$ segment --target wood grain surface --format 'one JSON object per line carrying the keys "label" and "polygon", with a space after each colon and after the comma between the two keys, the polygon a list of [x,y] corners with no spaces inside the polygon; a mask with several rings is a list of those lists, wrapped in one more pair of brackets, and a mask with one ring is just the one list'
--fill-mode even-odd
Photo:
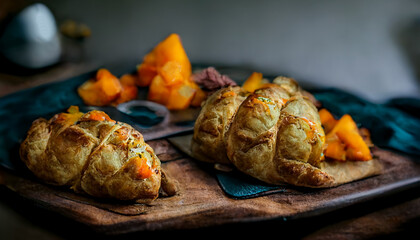
{"label": "wood grain surface", "polygon": [[38,206],[56,212],[76,221],[86,225],[96,231],[109,234],[117,234],[148,230],[187,229],[193,229],[216,226],[229,223],[246,223],[264,220],[292,220],[321,215],[341,208],[374,199],[378,197],[399,192],[420,185],[420,165],[409,158],[384,150],[376,148],[372,151],[379,158],[385,169],[383,174],[333,188],[325,189],[311,190],[304,188],[288,187],[287,191],[254,198],[241,200],[233,199],[226,195],[220,187],[215,177],[213,168],[207,164],[200,163],[188,157],[164,139],[149,142],[163,163],[163,167],[169,175],[177,181],[180,190],[177,195],[170,197],[161,197],[149,204],[140,204],[129,202],[120,202],[98,199],[76,194],[69,190],[44,184],[30,176],[4,170],[0,172],[0,182],[19,195],[30,200]]}

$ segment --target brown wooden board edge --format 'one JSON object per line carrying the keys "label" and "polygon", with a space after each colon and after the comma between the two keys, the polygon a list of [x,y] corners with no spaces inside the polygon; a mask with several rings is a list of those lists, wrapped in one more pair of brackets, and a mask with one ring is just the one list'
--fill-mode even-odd
{"label": "brown wooden board edge", "polygon": [[[84,203],[70,199],[62,198],[62,196],[52,193],[47,196],[33,196],[34,192],[29,189],[15,189],[12,181],[30,181],[0,169],[0,174],[3,180],[0,182],[8,188],[20,196],[28,200],[36,206],[47,210],[55,212],[65,217],[75,220],[86,225],[94,231],[106,234],[123,234],[135,231],[154,230],[160,229],[150,229],[146,223],[139,223],[135,229],[131,227],[127,227],[127,222],[106,224],[96,218],[91,216],[91,212],[87,212],[83,215],[74,216],[72,209],[75,203],[83,208]],[[410,178],[401,180],[376,188],[343,196],[335,199],[326,203],[321,207],[316,209],[290,215],[278,216],[272,218],[251,216],[248,218],[241,218],[228,222],[232,224],[237,223],[250,223],[260,221],[291,221],[314,217],[318,216],[356,204],[395,194],[406,190],[420,186],[420,176],[415,176]],[[113,217],[113,213],[92,205],[103,217]],[[166,219],[162,226],[170,226],[171,219]],[[47,201],[50,197],[59,199],[59,201]],[[188,225],[184,228],[188,229]]]}
{"label": "brown wooden board edge", "polygon": [[[269,215],[258,215],[255,208],[243,209],[248,215],[241,215],[241,217],[219,216],[213,214],[221,209],[208,204],[199,211],[183,214],[183,219],[165,218],[158,222],[148,222],[142,219],[110,211],[94,205],[88,205],[84,202],[69,198],[63,198],[62,189],[43,184],[38,181],[9,170],[0,168],[0,184],[4,185],[23,198],[30,200],[34,205],[59,214],[83,224],[87,226],[94,231],[106,234],[121,234],[140,231],[161,230],[175,230],[211,227],[223,224],[231,224],[250,223],[260,221],[290,221],[315,217],[354,205],[390,195],[420,186],[420,167],[416,162],[394,153],[386,151],[381,151],[382,155],[390,156],[389,163],[398,159],[409,172],[401,172],[402,175],[394,175],[398,169],[391,170],[385,174],[375,176],[349,183],[356,187],[366,181],[370,182],[375,185],[388,176],[392,177],[379,186],[358,191],[343,195],[338,195],[327,202],[323,201],[321,205],[298,212]],[[168,164],[175,163],[187,164],[191,167],[197,168],[197,162],[190,158],[182,158],[174,151],[170,155],[178,160],[168,161]],[[233,206],[236,210],[245,204],[249,199],[233,199],[219,191],[218,196],[229,201],[238,201],[238,207]],[[274,202],[281,198],[281,194],[269,194],[261,198]],[[213,222],[208,220],[199,223],[195,222],[198,215],[213,218]],[[202,168],[198,173],[206,175],[206,180],[211,176]],[[161,151],[165,152],[170,145],[163,144]],[[219,221],[214,222],[214,218],[223,218]],[[215,179],[211,178],[212,184],[216,183]],[[328,190],[322,190],[334,192],[335,188]],[[314,194],[309,192],[308,198]],[[49,191],[36,191],[40,189]],[[162,142],[157,140],[156,144]],[[114,218],[118,220],[112,222]]]}
{"label": "brown wooden board edge", "polygon": [[[318,216],[334,211],[341,209],[364,202],[366,202],[396,194],[410,189],[420,187],[420,176],[405,179],[386,185],[361,192],[357,192],[353,194],[343,196],[330,201],[323,205],[321,208],[295,214],[288,217],[279,217],[286,221],[296,220],[304,218],[309,218]],[[374,178],[378,176],[373,176],[370,178]],[[363,181],[363,179],[357,181]]]}

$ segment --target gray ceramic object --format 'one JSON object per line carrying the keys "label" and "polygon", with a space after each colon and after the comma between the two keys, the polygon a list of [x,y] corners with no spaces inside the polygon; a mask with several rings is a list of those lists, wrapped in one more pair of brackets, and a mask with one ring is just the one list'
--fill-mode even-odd
{"label": "gray ceramic object", "polygon": [[35,69],[49,66],[58,62],[61,56],[61,45],[56,23],[55,19],[51,11],[43,4],[39,3],[35,3],[27,7],[15,16],[6,27],[0,39],[0,51],[7,59],[14,63],[27,68]]}

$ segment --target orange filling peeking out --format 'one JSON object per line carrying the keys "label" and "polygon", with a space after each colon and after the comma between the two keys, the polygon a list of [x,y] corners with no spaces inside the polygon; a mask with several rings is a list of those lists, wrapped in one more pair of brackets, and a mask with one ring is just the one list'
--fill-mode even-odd
{"label": "orange filling peeking out", "polygon": [[[301,117],[301,119],[305,121],[308,125],[310,127],[310,131],[306,131],[307,139],[314,139],[316,133],[318,133],[318,132],[315,126],[316,126],[314,122],[310,120],[305,117]],[[322,142],[325,139],[321,139]]]}
{"label": "orange filling peeking out", "polygon": [[87,121],[85,120],[100,121],[105,121],[116,122],[110,118],[107,114],[101,111],[93,110],[84,115],[82,120]]}
{"label": "orange filling peeking out", "polygon": [[222,98],[232,97],[236,95],[237,94],[233,91],[230,91],[226,92],[222,94]]}
{"label": "orange filling peeking out", "polygon": [[79,111],[79,107],[77,106],[71,106],[67,109],[67,113],[61,113],[57,115],[57,117],[56,121],[61,122],[65,122],[68,124],[73,124],[78,121],[83,114],[83,113]]}
{"label": "orange filling peeking out", "polygon": [[136,168],[137,176],[135,176],[139,179],[145,179],[149,178],[152,174],[153,172],[151,168],[147,163],[147,158],[138,156],[135,156],[133,160],[134,163]]}
{"label": "orange filling peeking out", "polygon": [[275,104],[271,99],[264,97],[259,96],[259,97],[252,98],[250,105],[253,106],[256,104],[261,104],[263,106],[266,113],[271,115],[271,110],[275,108],[276,105]]}

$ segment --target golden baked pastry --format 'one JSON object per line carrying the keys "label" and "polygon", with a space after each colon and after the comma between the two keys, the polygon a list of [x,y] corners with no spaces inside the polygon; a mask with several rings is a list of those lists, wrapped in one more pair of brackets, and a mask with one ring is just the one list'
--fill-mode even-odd
{"label": "golden baked pastry", "polygon": [[113,198],[123,200],[152,200],[158,197],[161,188],[165,190],[167,182],[162,171],[160,162],[153,150],[144,140],[142,135],[130,125],[110,119],[106,113],[94,110],[84,114],[78,111],[78,107],[70,107],[67,113],[58,113],[49,120],[42,118],[35,120],[29,130],[26,138],[22,143],[20,149],[20,157],[26,165],[37,177],[50,184],[61,186],[68,186],[77,192],[86,193],[94,197],[107,198]]}
{"label": "golden baked pastry", "polygon": [[195,124],[194,135],[191,146],[196,158],[202,161],[208,162],[229,164],[229,160],[226,154],[226,133],[230,126],[232,120],[239,106],[246,97],[248,93],[238,86],[228,86],[228,87],[220,89],[207,98],[205,105],[204,104]]}
{"label": "golden baked pastry", "polygon": [[[218,91],[206,101],[200,113],[195,125],[191,149],[192,155],[199,160],[218,163],[231,163],[239,170],[255,178],[271,184],[282,184],[287,183],[298,186],[315,187],[330,187],[379,173],[381,169],[380,164],[375,160],[364,162],[336,162],[323,161],[323,151],[325,136],[318,112],[314,104],[316,100],[311,95],[300,88],[296,81],[290,78],[278,77],[270,84],[266,84],[261,88],[236,102],[231,100],[215,101],[228,91],[232,91],[225,88]],[[207,129],[213,129],[215,134],[211,134]],[[239,86],[235,88],[237,92],[241,91]],[[218,116],[218,118],[211,118],[207,116]],[[213,141],[202,141],[207,138]]]}

